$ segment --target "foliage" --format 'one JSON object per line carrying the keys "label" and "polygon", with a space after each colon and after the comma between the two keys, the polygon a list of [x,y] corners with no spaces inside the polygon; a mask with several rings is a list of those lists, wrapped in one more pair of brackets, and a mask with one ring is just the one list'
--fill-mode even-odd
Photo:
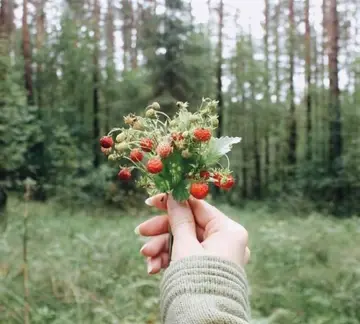
{"label": "foliage", "polygon": [[[69,322],[84,323],[159,323],[159,276],[149,277],[142,257],[138,251],[143,242],[142,238],[136,239],[133,230],[150,210],[139,209],[139,205],[123,214],[108,208],[93,208],[69,209],[64,206],[51,203],[46,205],[32,202],[29,206],[29,254],[30,300],[32,323],[64,324]],[[358,305],[360,301],[359,244],[359,217],[341,221],[315,213],[308,216],[295,218],[288,211],[269,213],[264,205],[257,204],[242,210],[225,207],[221,209],[243,224],[249,230],[252,259],[247,269],[251,290],[252,313],[255,323],[277,324],[288,323],[349,323],[358,324],[360,316]],[[11,197],[9,207],[9,221],[7,230],[0,237],[0,322],[11,324],[22,323],[22,297],[21,256],[22,214],[24,203]]]}

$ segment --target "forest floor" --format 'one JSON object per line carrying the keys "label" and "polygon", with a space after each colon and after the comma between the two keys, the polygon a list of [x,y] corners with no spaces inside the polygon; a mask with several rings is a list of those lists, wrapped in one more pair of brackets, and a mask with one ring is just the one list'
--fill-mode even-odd
{"label": "forest floor", "polygon": [[[135,216],[125,215],[121,212],[103,208],[79,211],[58,207],[54,204],[29,203],[28,247],[29,281],[31,323],[57,324],[154,323],[159,323],[159,276],[148,277],[145,263],[139,252],[142,242],[134,233],[135,226],[144,219],[149,211],[129,212]],[[350,324],[360,323],[360,218],[341,220],[313,213],[305,217],[294,217],[287,213],[270,214],[265,208],[238,210],[223,205],[222,210],[245,226],[250,234],[251,263],[246,267],[251,287],[251,294],[253,323]],[[6,231],[0,234],[0,324],[24,323],[23,314],[22,240],[24,203],[12,198],[8,209],[9,219]]]}

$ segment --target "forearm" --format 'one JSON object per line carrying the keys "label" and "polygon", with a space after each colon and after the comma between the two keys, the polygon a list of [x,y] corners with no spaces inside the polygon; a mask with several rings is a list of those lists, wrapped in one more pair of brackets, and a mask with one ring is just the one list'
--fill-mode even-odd
{"label": "forearm", "polygon": [[161,286],[161,312],[162,322],[166,324],[205,324],[216,323],[247,324],[250,320],[250,310],[248,296],[248,289],[246,276],[244,270],[235,264],[217,257],[205,256],[193,256],[172,263],[169,268],[165,271]]}

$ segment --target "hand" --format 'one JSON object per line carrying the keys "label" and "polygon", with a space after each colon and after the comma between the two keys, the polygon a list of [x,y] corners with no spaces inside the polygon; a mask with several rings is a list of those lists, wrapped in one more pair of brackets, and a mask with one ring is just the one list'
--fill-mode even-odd
{"label": "hand", "polygon": [[174,237],[172,253],[172,262],[193,255],[211,255],[221,257],[237,264],[243,266],[248,262],[250,255],[250,251],[247,246],[248,242],[248,234],[244,227],[229,218],[216,208],[203,200],[198,200],[192,197],[185,203],[179,203],[174,200],[171,195],[160,194],[150,198],[145,202],[149,205],[167,211],[167,215],[157,216],[139,225],[134,231],[141,235],[151,237],[150,241],[144,245],[140,251],[143,255],[147,257],[148,267],[148,273],[153,274],[158,273],[162,268],[166,268],[169,264],[169,233],[168,229],[170,225]]}

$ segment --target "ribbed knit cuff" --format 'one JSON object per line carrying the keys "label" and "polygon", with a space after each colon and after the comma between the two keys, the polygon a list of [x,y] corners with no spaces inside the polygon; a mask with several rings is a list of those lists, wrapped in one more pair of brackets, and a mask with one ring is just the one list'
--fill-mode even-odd
{"label": "ribbed knit cuff", "polygon": [[249,311],[247,278],[244,269],[236,264],[216,256],[190,256],[178,261],[172,262],[168,269],[164,273],[160,288],[161,292],[161,312],[162,320],[164,323],[169,308],[174,301],[179,297],[183,295],[209,295],[225,297],[240,304]]}

